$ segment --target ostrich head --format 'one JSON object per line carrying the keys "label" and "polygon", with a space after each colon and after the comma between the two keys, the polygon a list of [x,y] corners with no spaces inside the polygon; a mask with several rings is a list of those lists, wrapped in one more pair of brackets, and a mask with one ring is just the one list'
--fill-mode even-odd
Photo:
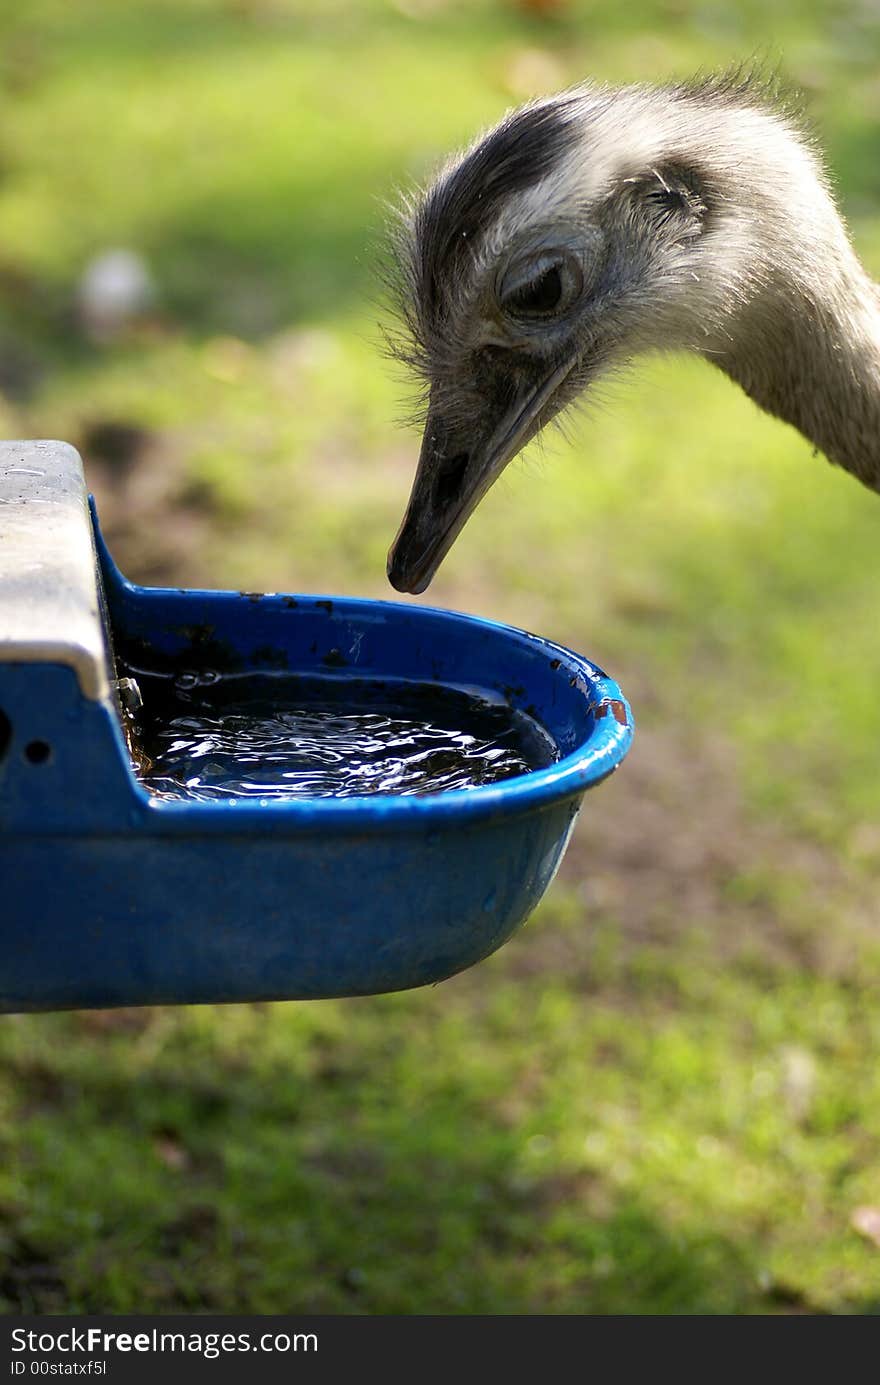
{"label": "ostrich head", "polygon": [[[829,379],[842,369],[836,328],[854,345],[861,336],[880,341],[877,297],[854,256],[811,143],[754,79],[731,78],[671,87],[580,88],[522,107],[450,164],[404,214],[397,247],[408,346],[404,353],[426,380],[429,410],[409,506],[388,558],[388,579],[401,591],[422,592],[481,498],[516,454],[607,368],[645,350],[693,349],[719,365],[765,408],[794,422],[831,456],[876,485],[877,437],[845,446],[828,394]],[[872,431],[873,418],[857,426]]]}

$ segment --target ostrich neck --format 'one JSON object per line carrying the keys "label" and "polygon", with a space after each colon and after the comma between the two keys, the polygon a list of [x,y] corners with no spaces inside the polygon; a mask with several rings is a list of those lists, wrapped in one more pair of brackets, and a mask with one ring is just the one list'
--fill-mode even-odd
{"label": "ostrich neck", "polygon": [[792,424],[832,461],[844,467],[870,487],[880,491],[880,289],[870,280],[850,251],[842,265],[839,259],[823,283],[821,274],[812,276],[808,285],[784,278],[754,301],[740,318],[732,347],[712,358],[760,407]]}

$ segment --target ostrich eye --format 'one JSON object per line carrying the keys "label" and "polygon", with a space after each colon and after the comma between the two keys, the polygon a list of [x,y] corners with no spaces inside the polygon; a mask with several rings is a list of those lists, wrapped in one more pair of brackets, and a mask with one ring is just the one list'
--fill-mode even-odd
{"label": "ostrich eye", "polygon": [[562,295],[562,281],[558,267],[554,266],[545,271],[538,279],[517,289],[507,298],[505,305],[510,311],[521,313],[543,313],[551,311],[557,307]]}
{"label": "ostrich eye", "polygon": [[546,255],[520,262],[510,267],[501,280],[498,292],[499,302],[506,313],[518,318],[547,317],[561,313],[570,306],[582,289],[583,280],[581,268],[573,256],[560,254]]}

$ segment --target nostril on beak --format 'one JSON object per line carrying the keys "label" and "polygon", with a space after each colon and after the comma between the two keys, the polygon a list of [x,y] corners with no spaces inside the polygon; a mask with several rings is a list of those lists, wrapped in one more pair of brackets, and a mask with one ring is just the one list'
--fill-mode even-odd
{"label": "nostril on beak", "polygon": [[440,462],[433,489],[433,499],[436,507],[445,508],[457,498],[468,466],[469,456],[468,452],[462,452]]}

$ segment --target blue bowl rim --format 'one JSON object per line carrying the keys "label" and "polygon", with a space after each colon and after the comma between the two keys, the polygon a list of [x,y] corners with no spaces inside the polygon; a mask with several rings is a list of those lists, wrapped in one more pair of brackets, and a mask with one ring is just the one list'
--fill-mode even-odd
{"label": "blue bowl rim", "polygon": [[[375,795],[346,798],[179,800],[155,797],[140,781],[125,756],[129,776],[140,803],[163,820],[166,827],[192,827],[197,816],[201,827],[225,830],[254,828],[284,822],[290,825],[340,826],[352,831],[406,825],[445,826],[539,810],[583,794],[613,773],[630,749],[634,729],[631,709],[618,684],[587,658],[563,646],[513,626],[471,614],[421,604],[313,594],[295,594],[299,609],[332,601],[335,613],[356,619],[358,611],[382,609],[405,613],[411,618],[468,624],[540,648],[547,660],[559,659],[570,676],[580,675],[584,683],[583,695],[594,712],[592,732],[582,745],[552,765],[487,786],[422,795]],[[101,533],[92,501],[96,543],[107,584],[132,597],[160,595],[163,591],[195,597],[239,597],[241,593],[216,590],[146,587],[131,582],[118,570]],[[285,595],[278,592],[263,599],[285,601]]]}

